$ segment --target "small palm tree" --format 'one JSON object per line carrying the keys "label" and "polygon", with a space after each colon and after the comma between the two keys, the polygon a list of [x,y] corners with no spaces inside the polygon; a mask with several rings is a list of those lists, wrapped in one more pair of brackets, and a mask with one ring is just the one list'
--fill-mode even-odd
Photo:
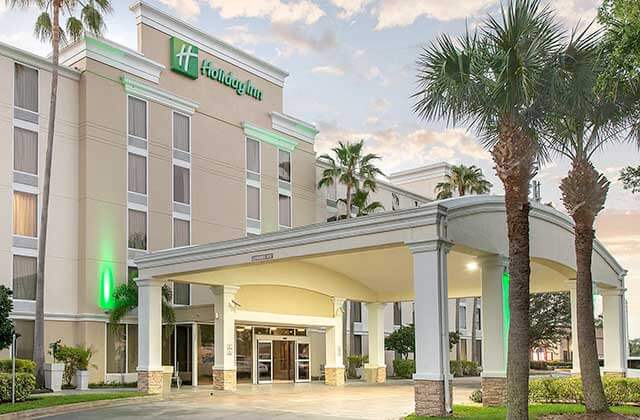
{"label": "small palm tree", "polygon": [[474,165],[468,166],[462,164],[451,167],[451,174],[445,175],[445,181],[438,183],[435,188],[436,199],[439,200],[453,197],[454,190],[460,196],[464,196],[468,193],[473,194],[487,194],[493,185],[484,178],[482,170]]}
{"label": "small palm tree", "polygon": [[363,154],[364,140],[354,143],[346,142],[348,143],[339,142],[339,146],[332,149],[335,158],[327,154],[321,155],[319,159],[328,164],[329,168],[325,169],[318,184],[318,189],[330,186],[337,182],[346,186],[346,193],[345,198],[340,201],[346,204],[346,218],[352,218],[352,206],[354,195],[357,191],[376,191],[377,187],[376,177],[384,175],[380,169],[375,165],[375,161],[382,159],[377,154]]}
{"label": "small palm tree", "polygon": [[418,74],[419,90],[414,96],[417,100],[414,110],[420,117],[427,119],[444,119],[453,124],[465,123],[476,129],[486,147],[490,149],[498,177],[504,185],[509,247],[509,263],[510,285],[509,289],[510,325],[508,344],[507,391],[507,419],[512,420],[527,419],[529,362],[528,349],[529,299],[530,289],[529,220],[529,184],[535,172],[535,162],[543,157],[539,145],[539,128],[544,121],[547,71],[561,45],[562,28],[548,8],[542,7],[540,0],[513,0],[502,8],[501,18],[489,16],[476,34],[466,34],[455,41],[446,35],[442,35],[421,54],[418,61]]}
{"label": "small palm tree", "polygon": [[[53,147],[57,99],[59,64],[59,52],[61,44],[66,44],[68,40],[77,41],[86,31],[98,36],[106,29],[102,14],[111,12],[110,0],[49,0],[4,0],[12,8],[36,8],[42,11],[36,19],[34,33],[42,42],[50,42],[52,47],[52,72],[45,166],[43,182],[41,217],[38,250],[38,261],[36,291],[36,308],[34,328],[34,353],[33,357],[36,364],[36,386],[43,389],[45,385],[44,372],[45,353],[44,338],[44,290],[45,256],[46,246]],[[65,28],[60,27],[60,18],[67,18]]]}
{"label": "small palm tree", "polygon": [[[378,201],[369,202],[369,191],[359,189],[353,194],[352,201],[352,206],[356,208],[356,217],[366,216],[379,210],[384,210],[384,206]],[[340,199],[341,203],[344,200]]]}
{"label": "small palm tree", "polygon": [[575,30],[566,48],[558,55],[557,66],[553,81],[555,87],[550,115],[546,120],[547,136],[550,149],[571,160],[571,169],[560,185],[563,203],[575,223],[576,281],[577,304],[578,346],[585,403],[588,412],[599,413],[609,411],[600,375],[593,314],[591,262],[593,249],[595,218],[604,206],[610,183],[603,174],[596,169],[591,161],[593,155],[608,143],[632,138],[631,135],[640,133],[631,129],[638,116],[638,93],[630,89],[619,89],[616,94],[596,94],[598,79],[603,70],[602,63],[598,58],[599,46],[599,32],[587,33],[588,28],[579,34]]}

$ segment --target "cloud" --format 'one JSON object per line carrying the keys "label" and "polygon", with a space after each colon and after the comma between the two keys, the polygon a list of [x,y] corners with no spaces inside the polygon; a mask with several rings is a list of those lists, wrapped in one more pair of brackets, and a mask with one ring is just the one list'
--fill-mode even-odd
{"label": "cloud", "polygon": [[567,26],[571,28],[577,24],[586,25],[590,23],[597,16],[597,10],[601,3],[599,0],[555,0],[551,5],[559,17],[564,20]]}
{"label": "cloud", "polygon": [[45,57],[51,50],[50,44],[45,42],[41,42],[34,37],[32,32],[10,32],[12,33],[0,34],[0,41],[19,48]]}
{"label": "cloud", "polygon": [[324,74],[336,76],[342,76],[346,73],[345,72],[342,68],[335,66],[328,65],[326,66],[317,66],[312,68],[312,73],[319,74]]}
{"label": "cloud", "polygon": [[334,5],[340,9],[337,16],[341,19],[348,19],[357,14],[363,11],[366,5],[372,1],[370,0],[330,0]]}
{"label": "cloud", "polygon": [[371,108],[375,111],[379,113],[380,113],[386,110],[390,105],[390,101],[386,99],[382,98],[376,98],[371,104]]}
{"label": "cloud", "polygon": [[379,118],[375,116],[369,116],[368,118],[367,116],[366,123],[369,125],[374,125],[378,124],[379,120]]}
{"label": "cloud", "polygon": [[200,6],[198,0],[159,0],[159,1],[177,12],[178,16],[184,19],[188,19],[189,20],[193,19],[200,14]]}
{"label": "cloud", "polygon": [[[441,161],[448,161],[452,163],[457,163],[463,160],[467,161],[472,160],[486,162],[490,161],[490,155],[482,148],[478,142],[463,129],[449,129],[442,131],[437,131],[424,129],[406,130],[391,128],[372,131],[360,131],[343,129],[332,123],[319,123],[320,132],[316,142],[317,153],[326,153],[340,141],[357,141],[364,138],[367,151],[380,154],[383,158],[380,166],[387,172],[395,171]],[[374,118],[369,122],[373,125],[378,121]]]}
{"label": "cloud", "polygon": [[373,65],[367,69],[364,75],[365,79],[370,81],[377,80],[379,80],[382,85],[387,85],[388,81],[380,69],[377,65]]}
{"label": "cloud", "polygon": [[280,0],[210,0],[209,4],[214,10],[218,10],[221,17],[227,19],[241,17],[254,17],[267,18],[274,23],[288,23],[303,22],[307,24],[313,24],[325,15],[324,11],[314,3],[308,0],[291,1],[286,3]]}
{"label": "cloud", "polygon": [[496,0],[459,0],[453,4],[449,2],[441,1],[409,0],[382,0],[375,8],[373,13],[377,19],[376,30],[380,30],[390,28],[408,26],[414,23],[418,17],[424,16],[443,21],[466,18],[479,13],[491,6],[497,4]]}

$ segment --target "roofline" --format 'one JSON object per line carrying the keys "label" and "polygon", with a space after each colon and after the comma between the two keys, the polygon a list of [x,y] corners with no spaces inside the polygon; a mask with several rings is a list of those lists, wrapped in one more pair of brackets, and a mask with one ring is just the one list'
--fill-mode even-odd
{"label": "roofline", "polygon": [[129,8],[136,16],[136,23],[146,25],[172,36],[176,36],[187,42],[194,44],[203,50],[219,58],[245,70],[280,87],[284,87],[284,82],[289,73],[226,42],[205,32],[198,28],[161,10],[155,6],[143,0],[137,0]]}
{"label": "roofline", "polygon": [[[0,42],[0,55],[4,56],[12,60],[32,66],[42,70],[51,71],[53,67],[50,59],[27,51],[23,49],[15,47],[4,42]],[[75,80],[80,80],[81,72],[72,68],[60,64],[58,67],[60,75]]]}
{"label": "roofline", "polygon": [[453,166],[446,162],[438,162],[436,163],[430,164],[419,167],[401,171],[390,174],[388,177],[392,182],[404,182],[417,180],[422,178],[421,176],[425,175],[425,172],[431,172],[435,169],[441,168],[447,170]]}

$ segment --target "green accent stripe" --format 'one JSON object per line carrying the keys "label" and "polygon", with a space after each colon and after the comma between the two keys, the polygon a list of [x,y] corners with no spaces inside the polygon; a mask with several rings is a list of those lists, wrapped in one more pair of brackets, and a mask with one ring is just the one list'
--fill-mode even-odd
{"label": "green accent stripe", "polygon": [[506,368],[506,364],[508,353],[508,343],[509,339],[510,319],[509,294],[510,277],[507,270],[504,270],[502,278],[503,319],[503,335],[504,341],[505,363],[505,370]]}
{"label": "green accent stripe", "polygon": [[250,123],[244,122],[242,125],[246,136],[256,140],[271,144],[281,149],[291,152],[297,147],[298,141],[289,138],[283,135],[267,129],[256,126]]}

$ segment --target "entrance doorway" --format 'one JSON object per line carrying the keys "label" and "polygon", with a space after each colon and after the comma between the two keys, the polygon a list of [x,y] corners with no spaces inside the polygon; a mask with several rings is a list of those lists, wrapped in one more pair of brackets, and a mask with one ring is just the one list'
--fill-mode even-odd
{"label": "entrance doorway", "polygon": [[254,342],[257,357],[255,361],[257,376],[254,383],[262,384],[267,383],[298,382],[310,382],[310,342],[309,337],[303,336],[273,336],[257,335]]}
{"label": "entrance doorway", "polygon": [[295,380],[295,359],[294,348],[295,342],[289,341],[275,340],[277,341],[273,341],[273,382],[290,382]]}

